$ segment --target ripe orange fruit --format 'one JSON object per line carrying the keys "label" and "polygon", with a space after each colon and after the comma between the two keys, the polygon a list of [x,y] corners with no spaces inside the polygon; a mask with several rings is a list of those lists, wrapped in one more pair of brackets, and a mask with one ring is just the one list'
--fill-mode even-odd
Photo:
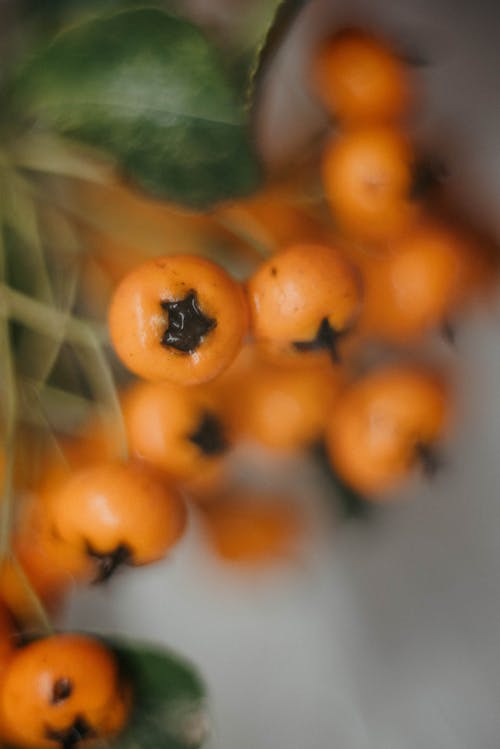
{"label": "ripe orange fruit", "polygon": [[266,563],[277,559],[289,557],[295,549],[303,528],[303,521],[296,509],[287,497],[281,497],[271,493],[263,494],[240,489],[213,502],[205,507],[202,516],[203,523],[213,550],[224,561],[242,563],[252,565]]}
{"label": "ripe orange fruit", "polygon": [[161,559],[182,535],[186,522],[186,512],[185,507],[176,490],[162,482],[145,466],[133,463],[105,462],[76,471],[47,501],[47,515],[49,528],[56,542],[76,554],[76,574],[91,558],[97,581],[107,579],[120,564],[144,565]]}
{"label": "ripe orange fruit", "polygon": [[336,359],[340,339],[347,334],[357,317],[361,302],[360,280],[356,270],[337,249],[328,246],[300,244],[289,247],[260,265],[247,284],[252,331],[257,341],[273,341],[287,346],[298,351],[327,350]]}
{"label": "ripe orange fruit", "polygon": [[323,366],[286,369],[257,361],[227,394],[228,419],[235,437],[250,439],[268,448],[280,451],[294,451],[307,447],[322,438],[329,412],[333,408],[341,387],[342,375],[338,368]]}
{"label": "ripe orange fruit", "polygon": [[347,234],[359,239],[377,242],[384,241],[404,232],[418,215],[418,207],[411,197],[414,174],[414,153],[407,137],[403,132],[393,127],[377,125],[358,128],[341,133],[332,139],[323,154],[322,163],[324,189],[335,218]]}
{"label": "ripe orange fruit", "polygon": [[333,466],[345,482],[370,498],[376,498],[400,483],[419,462],[429,471],[436,467],[434,445],[444,432],[450,414],[450,395],[442,379],[433,372],[421,368],[409,366],[393,366],[376,371],[360,379],[345,390],[330,418],[326,436],[327,449]]}
{"label": "ripe orange fruit", "polygon": [[58,746],[69,749],[80,744],[90,745],[117,735],[124,727],[130,712],[131,694],[130,686],[123,680],[113,653],[99,641],[82,635],[58,634],[28,644],[18,650],[9,663],[0,684],[0,734],[5,741],[22,749],[53,749]]}
{"label": "ripe orange fruit", "polygon": [[365,302],[359,326],[366,332],[397,342],[407,342],[434,328],[442,326],[465,299],[469,291],[468,284],[469,250],[465,239],[446,225],[433,221],[426,221],[413,228],[402,237],[388,244],[385,253],[365,264],[364,273]]}
{"label": "ripe orange fruit", "polygon": [[251,244],[268,251],[273,252],[292,243],[302,242],[321,241],[323,237],[323,230],[318,217],[301,202],[296,186],[289,184],[267,184],[255,194],[247,198],[222,204],[216,207],[214,215],[228,230],[232,230],[236,236],[245,239]]}
{"label": "ripe orange fruit", "polygon": [[178,479],[187,479],[207,469],[222,458],[229,447],[221,419],[220,406],[213,392],[202,386],[186,388],[172,383],[155,383],[139,382],[132,387],[123,399],[123,412],[129,446],[132,453],[142,460]]}
{"label": "ripe orange fruit", "polygon": [[[39,624],[39,614],[32,597],[30,590],[34,592],[49,615],[54,616],[61,610],[65,595],[74,583],[72,576],[59,566],[57,562],[53,563],[51,553],[41,546],[16,545],[15,552],[20,569],[14,562],[12,558],[5,559],[0,565],[0,601],[11,613],[18,623],[24,626],[35,626]],[[57,559],[58,552],[54,552]]]}
{"label": "ripe orange fruit", "polygon": [[336,33],[325,40],[318,49],[313,62],[312,73],[313,87],[325,105],[342,123],[347,125],[394,121],[407,114],[411,104],[412,93],[408,70],[401,58],[391,49],[388,43],[361,29],[349,28]]}
{"label": "ripe orange fruit", "polygon": [[192,476],[179,482],[178,486],[186,501],[195,503],[197,505],[204,505],[211,502],[218,497],[226,484],[227,476],[227,462],[223,460],[215,462]]}
{"label": "ripe orange fruit", "polygon": [[[68,591],[74,586],[75,582],[90,582],[95,575],[95,566],[90,558],[84,556],[76,549],[62,544],[55,538],[49,525],[46,494],[32,496],[22,507],[12,541],[12,548],[16,561],[11,557],[4,559],[0,566],[0,598],[18,622],[28,625],[38,622],[38,612],[34,603],[31,591],[36,595],[50,614],[55,615],[59,610]],[[50,486],[57,489],[67,478],[67,474],[60,473]]]}
{"label": "ripe orange fruit", "polygon": [[77,433],[70,435],[57,435],[57,448],[54,443],[42,448],[42,464],[31,489],[39,497],[50,496],[58,486],[65,482],[75,470],[106,460],[112,461],[120,459],[121,441],[121,433],[115,417],[110,415],[105,418],[91,415],[80,427]]}
{"label": "ripe orange fruit", "polygon": [[193,385],[211,380],[230,364],[238,352],[247,331],[247,310],[242,289],[221,267],[206,259],[193,256],[166,256],[149,261],[141,265],[125,277],[115,290],[109,309],[109,326],[112,341],[117,354],[131,371],[151,381],[170,381],[183,385]]}

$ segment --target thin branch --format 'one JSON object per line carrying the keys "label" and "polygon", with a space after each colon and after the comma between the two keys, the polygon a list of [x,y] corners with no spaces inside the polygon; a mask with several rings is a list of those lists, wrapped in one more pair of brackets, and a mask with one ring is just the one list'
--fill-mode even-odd
{"label": "thin branch", "polygon": [[[24,325],[50,337],[64,335],[65,340],[73,345],[88,378],[97,400],[105,403],[114,416],[120,435],[120,454],[125,458],[128,453],[125,429],[119,399],[111,370],[104,354],[99,334],[90,323],[75,317],[65,314],[3,284],[0,288],[0,315],[3,307],[7,315]],[[93,356],[88,356],[89,350]]]}
{"label": "thin branch", "polygon": [[[17,413],[17,395],[14,365],[11,348],[9,321],[7,315],[2,315],[3,319],[0,322],[0,366],[2,371],[3,389],[4,449],[5,457],[4,474],[2,484],[2,496],[0,510],[0,560],[4,559],[10,550],[10,541],[13,513],[13,481],[15,457],[15,437]],[[0,278],[5,278],[6,269],[3,225],[0,220]],[[2,303],[0,298],[0,308]]]}
{"label": "thin branch", "polygon": [[42,602],[32,586],[22,566],[14,555],[10,560],[15,569],[30,602],[32,610],[36,616],[43,634],[48,636],[54,634],[54,629],[46,610]]}
{"label": "thin branch", "polygon": [[11,154],[14,162],[17,167],[31,171],[68,177],[103,184],[108,184],[113,181],[115,172],[112,163],[103,162],[102,153],[98,159],[95,151],[54,135],[37,133],[25,136],[13,144],[11,148]]}

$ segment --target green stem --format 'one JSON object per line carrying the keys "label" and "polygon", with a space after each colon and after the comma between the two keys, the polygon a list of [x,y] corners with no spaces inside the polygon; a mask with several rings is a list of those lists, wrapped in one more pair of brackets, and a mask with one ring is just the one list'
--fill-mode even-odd
{"label": "green stem", "polygon": [[37,294],[42,300],[48,303],[52,302],[52,288],[46,264],[44,250],[39,228],[39,221],[32,188],[28,182],[14,171],[7,170],[6,175],[8,182],[8,191],[5,196],[6,204],[4,211],[4,217],[5,223],[10,225],[13,230],[29,251],[29,271],[35,282]]}
{"label": "green stem", "polygon": [[12,556],[11,563],[15,568],[24,589],[30,601],[31,607],[37,618],[41,630],[43,634],[49,636],[54,634],[54,629],[46,610],[42,602],[32,586],[22,566],[16,558]]}
{"label": "green stem", "polygon": [[10,287],[4,283],[0,283],[0,304],[10,317],[16,320],[20,323],[49,337],[58,337],[62,334],[65,340],[73,344],[87,346],[89,345],[89,334],[100,346],[107,336],[103,328],[88,321],[72,316],[68,313],[63,312]]}
{"label": "green stem", "polygon": [[113,179],[114,172],[112,162],[105,163],[100,153],[100,161],[96,156],[96,152],[79,144],[74,144],[58,136],[37,133],[25,136],[13,144],[10,150],[11,156],[16,167],[45,174],[50,174],[104,184],[110,183]]}
{"label": "green stem", "polygon": [[80,359],[82,366],[86,371],[95,393],[97,401],[102,401],[108,405],[110,411],[113,415],[118,431],[119,442],[118,447],[120,457],[125,461],[128,456],[128,446],[125,427],[120,402],[112,373],[102,348],[91,329],[87,329],[87,346],[93,353],[93,357],[89,358],[83,350],[77,348],[76,352]]}
{"label": "green stem", "polygon": [[211,217],[214,222],[223,229],[231,234],[239,240],[243,242],[252,254],[252,258],[259,263],[271,255],[276,250],[261,242],[248,232],[241,229],[237,222],[220,216],[213,212]]}
{"label": "green stem", "polygon": [[[55,427],[56,431],[74,433],[75,426],[84,422],[91,411],[95,409],[94,401],[84,397],[53,386],[23,377],[20,384],[22,397],[20,401],[21,419],[28,424],[45,427],[50,423]],[[50,414],[50,418],[44,414]]]}
{"label": "green stem", "polygon": [[[126,435],[121,408],[112,373],[102,348],[100,337],[90,323],[63,313],[3,284],[0,288],[0,308],[3,307],[9,316],[22,324],[50,337],[63,335],[65,340],[73,344],[98,400],[107,404],[116,421],[120,436],[120,454],[124,460],[128,455]],[[88,356],[88,351],[92,352],[92,357]]]}
{"label": "green stem", "polygon": [[[3,390],[2,388],[4,431],[4,449],[5,457],[4,474],[2,486],[0,513],[0,560],[4,559],[9,552],[13,513],[13,482],[15,455],[15,436],[17,413],[17,398],[16,381],[11,346],[9,320],[4,314],[0,324],[0,365],[2,369]],[[5,278],[6,273],[5,250],[3,232],[3,225],[0,220],[0,278]],[[0,308],[2,303],[0,298]]]}
{"label": "green stem", "polygon": [[7,394],[6,402],[12,401],[14,408],[11,409],[7,406],[5,410],[7,413],[5,417],[6,425],[4,443],[5,457],[1,504],[0,509],[0,561],[5,559],[10,551],[10,543],[13,518],[13,514],[14,494],[13,489],[15,454],[15,416],[11,416],[9,412],[13,412],[15,415],[15,397],[9,398],[9,391],[16,387],[10,374],[7,374],[7,370],[11,368],[11,364],[4,361],[5,385]]}
{"label": "green stem", "polygon": [[[13,170],[7,174],[9,192],[5,215],[5,219],[20,240],[16,250],[22,260],[25,275],[29,278],[30,295],[50,306],[55,306],[53,289],[46,262],[45,249],[40,230],[38,212],[31,185],[21,176]],[[42,382],[46,379],[58,354],[61,344],[60,340],[47,341],[30,329],[24,329],[16,348],[16,358],[22,371],[23,362],[27,362],[33,378]]]}

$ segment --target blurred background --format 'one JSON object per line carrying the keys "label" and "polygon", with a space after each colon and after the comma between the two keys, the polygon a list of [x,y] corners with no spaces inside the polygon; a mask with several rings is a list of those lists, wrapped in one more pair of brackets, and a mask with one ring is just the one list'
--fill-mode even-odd
{"label": "blurred background", "polygon": [[[307,460],[268,464],[260,453],[244,456],[264,487],[285,484],[310,519],[311,533],[291,558],[259,570],[219,564],[208,552],[194,518],[187,540],[167,562],[117,578],[110,588],[90,588],[73,596],[65,621],[66,626],[116,631],[169,644],[197,663],[209,684],[214,724],[211,745],[219,749],[323,749],[334,746],[344,749],[471,749],[497,749],[500,726],[500,459],[500,298],[495,298],[468,314],[457,331],[455,347],[442,353],[454,370],[460,407],[458,427],[446,447],[446,466],[431,483],[417,479],[402,490],[400,502],[380,508],[371,519],[346,522],[327,510],[330,488]],[[312,48],[329,31],[352,22],[387,34],[429,61],[420,71],[423,94],[418,130],[421,138],[443,156],[449,168],[449,190],[500,239],[500,99],[498,92],[500,62],[500,27],[497,2],[446,0],[313,0],[301,13],[265,81],[257,127],[260,149],[268,163],[278,166],[325,130],[325,116],[307,92],[306,71]],[[193,16],[218,31],[229,27],[245,0],[184,0]]]}

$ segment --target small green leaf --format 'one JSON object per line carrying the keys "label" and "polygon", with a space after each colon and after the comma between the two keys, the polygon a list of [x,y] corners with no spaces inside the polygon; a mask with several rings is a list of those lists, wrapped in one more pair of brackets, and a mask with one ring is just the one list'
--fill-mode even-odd
{"label": "small green leaf", "polygon": [[204,743],[208,732],[208,721],[205,690],[203,683],[191,665],[169,650],[149,645],[139,645],[120,640],[105,638],[108,645],[114,650],[124,672],[132,681],[134,692],[134,706],[128,728],[110,745],[110,749],[195,749]]}
{"label": "small green leaf", "polygon": [[260,174],[238,93],[230,84],[216,50],[196,26],[173,15],[152,8],[126,11],[87,20],[64,31],[43,47],[21,71],[13,85],[14,102],[22,114],[39,128],[45,128],[98,148],[115,157],[123,172],[153,194],[201,209],[221,200],[249,193],[257,186]]}

